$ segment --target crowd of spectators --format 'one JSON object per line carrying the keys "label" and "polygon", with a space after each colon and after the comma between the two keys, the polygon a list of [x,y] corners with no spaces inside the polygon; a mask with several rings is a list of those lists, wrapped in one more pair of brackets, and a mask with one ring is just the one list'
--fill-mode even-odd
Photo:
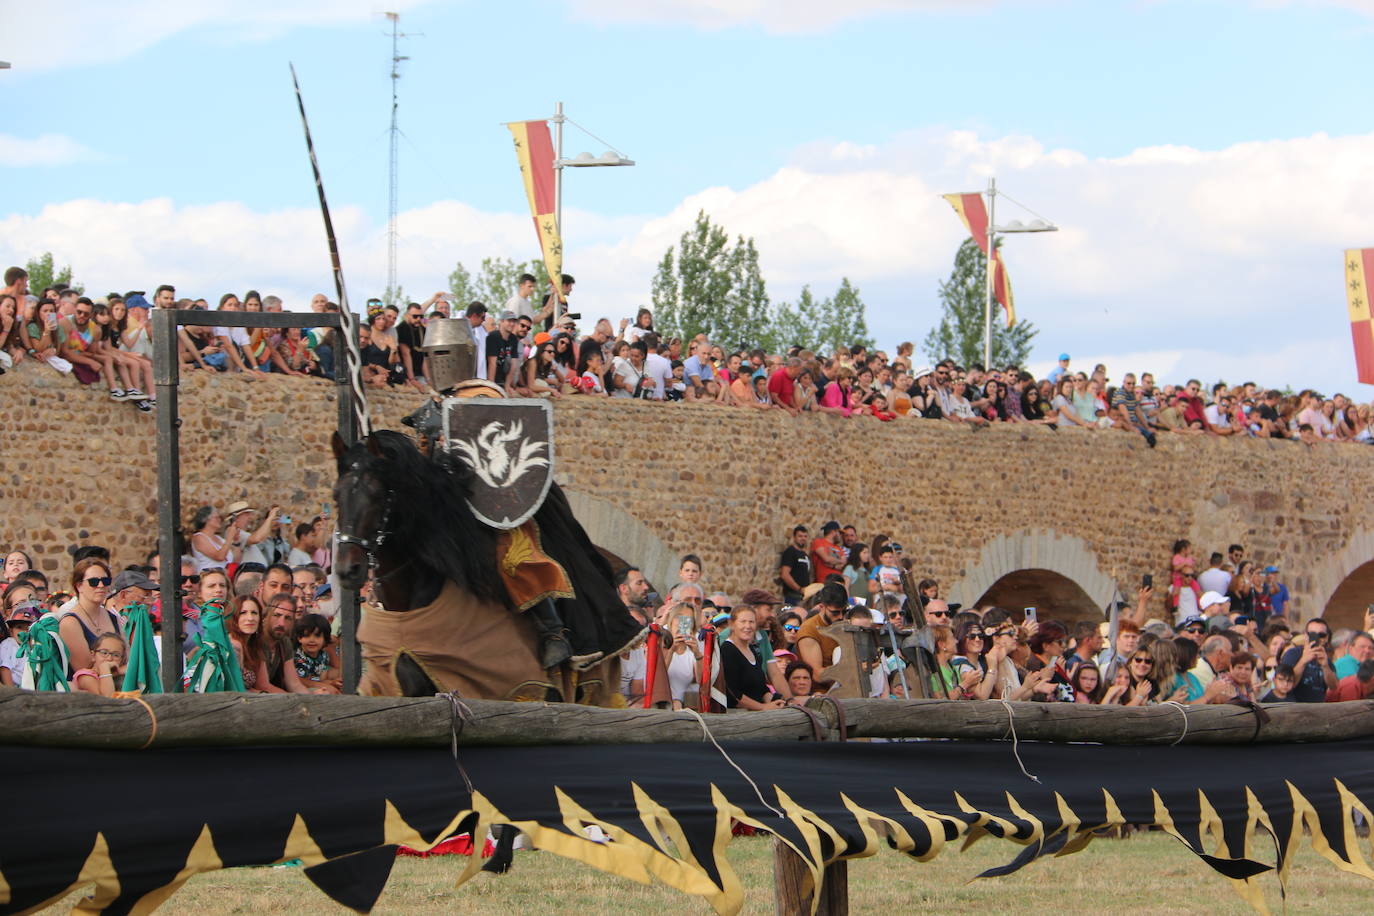
{"label": "crowd of spectators", "polygon": [[[1161,703],[1328,702],[1374,696],[1374,614],[1366,617],[1363,630],[1335,629],[1319,616],[1301,621],[1277,566],[1257,567],[1237,543],[1211,555],[1201,571],[1188,542],[1180,541],[1158,575],[1168,613],[1152,617],[1154,584],[1143,582],[1133,603],[1118,602],[1113,626],[1109,610],[1065,625],[1056,608],[1008,609],[991,604],[965,608],[944,600],[938,581],[917,577],[900,544],[881,534],[864,543],[854,528],[830,521],[816,534],[798,524],[781,552],[775,578],[734,598],[707,585],[700,557],[683,556],[677,582],[661,599],[635,567],[616,576],[622,602],[640,621],[655,624],[660,639],[624,656],[621,688],[630,704],[643,703],[652,652],[662,652],[674,707],[774,708],[825,693],[849,677],[848,695],[897,698],[1001,699],[1135,706]],[[873,654],[861,669],[844,665],[836,628],[868,636]],[[712,700],[702,704],[703,685],[714,685]]]}
{"label": "crowd of spectators", "polygon": [[[656,640],[623,656],[621,688],[628,702],[642,703],[651,652],[660,652],[674,707],[699,707],[702,684],[715,684],[717,708],[767,709],[823,694],[836,684],[836,626],[873,633],[874,651],[857,692],[872,697],[924,696],[1131,705],[1160,703],[1315,702],[1360,699],[1374,694],[1374,614],[1366,617],[1363,630],[1333,629],[1319,616],[1301,621],[1277,566],[1254,564],[1239,544],[1209,554],[1204,568],[1187,540],[1178,541],[1158,576],[1167,613],[1152,617],[1154,583],[1141,584],[1134,604],[1119,603],[1114,629],[1102,613],[1067,625],[1058,619],[1064,609],[950,605],[933,578],[917,578],[901,544],[881,534],[864,543],[854,528],[831,521],[816,534],[798,524],[780,554],[775,578],[734,598],[709,585],[701,557],[686,555],[664,599],[634,566],[618,572],[615,584],[629,613],[658,631]],[[264,513],[241,501],[222,513],[207,505],[194,513],[178,563],[186,689],[334,693],[342,688],[337,623],[328,576],[330,521],[326,514],[295,525],[274,506]],[[160,557],[116,571],[107,550],[85,545],[74,552],[71,572],[55,583],[35,568],[24,549],[10,549],[0,570],[0,684],[114,695],[139,689],[130,675],[131,659],[142,654],[144,685],[160,663],[164,611],[159,595]],[[53,638],[47,678],[37,677],[28,660],[40,652],[31,631]],[[900,647],[915,633],[920,662]]]}
{"label": "crowd of spectators", "polygon": [[[1125,373],[1116,384],[1101,363],[1088,372],[1071,370],[1067,352],[1042,380],[1019,367],[964,366],[949,358],[932,365],[917,365],[910,342],[899,343],[894,354],[858,345],[820,354],[795,346],[780,354],[757,348],[728,348],[702,334],[688,340],[658,333],[649,309],[639,309],[634,320],[599,318],[583,336],[573,315],[555,316],[550,296],[535,301],[535,278],[527,273],[499,310],[478,301],[456,310],[445,292],[400,307],[371,299],[358,335],[362,379],[371,387],[408,386],[428,392],[423,338],[429,321],[459,316],[468,320],[476,346],[475,372],[515,396],[556,398],[569,395],[705,403],[762,410],[872,417],[884,422],[929,419],[981,427],[1001,422],[1137,432],[1153,447],[1159,434],[1374,443],[1374,405],[1357,403],[1339,392],[1328,398],[1311,389],[1290,393],[1251,383],[1203,385],[1198,379],[1157,385],[1153,373]],[[29,358],[93,384],[103,380],[113,400],[132,401],[141,411],[153,410],[150,308],[211,309],[207,299],[178,299],[173,286],[157,286],[151,304],[142,290],[92,299],[59,285],[31,294],[23,268],[11,267],[0,290],[0,372]],[[238,373],[249,379],[265,373],[332,378],[341,357],[337,329],[186,327],[177,332],[183,368]],[[251,291],[220,295],[216,311],[281,312],[281,298]],[[308,306],[315,313],[338,312],[338,305],[317,293]],[[575,279],[564,274],[563,292],[571,292]]]}
{"label": "crowd of spectators", "polygon": [[[239,501],[222,514],[210,505],[198,508],[184,537],[185,552],[178,558],[181,599],[175,604],[182,619],[184,687],[201,692],[235,689],[261,693],[340,693],[342,669],[337,643],[338,622],[329,579],[331,523],[327,514],[295,524],[274,505],[265,512]],[[88,544],[73,552],[71,573],[53,579],[36,569],[24,548],[10,549],[0,572],[0,684],[52,690],[86,691],[110,696],[141,691],[159,678],[165,608],[160,598],[160,557],[156,552],[116,571],[108,549]],[[42,673],[30,660],[47,659]],[[140,656],[149,662],[140,668],[131,662]]]}

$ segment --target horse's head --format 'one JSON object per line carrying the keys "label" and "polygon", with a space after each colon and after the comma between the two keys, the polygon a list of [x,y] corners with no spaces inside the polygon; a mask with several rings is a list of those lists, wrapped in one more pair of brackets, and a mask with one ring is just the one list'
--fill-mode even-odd
{"label": "horse's head", "polygon": [[375,440],[370,437],[348,447],[336,431],[331,441],[338,468],[338,480],[333,490],[337,516],[337,546],[333,564],[341,585],[353,589],[359,589],[365,584],[371,563],[387,534],[388,518],[392,493],[388,486],[384,455]]}

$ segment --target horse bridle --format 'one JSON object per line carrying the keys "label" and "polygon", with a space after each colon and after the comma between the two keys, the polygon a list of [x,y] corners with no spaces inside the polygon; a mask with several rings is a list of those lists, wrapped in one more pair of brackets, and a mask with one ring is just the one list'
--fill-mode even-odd
{"label": "horse bridle", "polygon": [[[389,536],[389,523],[395,499],[395,489],[388,489],[380,522],[372,538],[364,538],[341,531],[336,532],[337,545],[351,544],[360,548],[366,553],[369,570],[373,571],[374,579],[378,578],[376,572],[379,565],[378,554]],[[355,464],[354,470],[359,470]]]}

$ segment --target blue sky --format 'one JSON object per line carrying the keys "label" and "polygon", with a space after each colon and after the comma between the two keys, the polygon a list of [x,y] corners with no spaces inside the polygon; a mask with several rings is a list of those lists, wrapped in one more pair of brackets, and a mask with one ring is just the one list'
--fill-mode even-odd
{"label": "blue sky", "polygon": [[[1371,126],[1361,101],[1371,54],[1374,2],[954,2],[715,0],[415,3],[402,4],[403,48],[401,174],[402,280],[409,291],[439,289],[453,262],[494,254],[532,258],[534,243],[504,121],[542,116],[561,98],[571,116],[639,162],[635,168],[572,172],[565,187],[567,244],[586,309],[618,316],[646,300],[653,263],[703,206],[732,231],[757,236],[774,298],[792,298],[804,281],[827,293],[846,275],[863,290],[881,344],[920,338],[937,316],[934,293],[959,241],[959,225],[937,194],[981,188],[992,171],[1010,194],[1062,224],[1061,234],[1011,239],[1007,250],[1021,313],[1042,329],[1035,357],[1045,363],[1062,348],[1126,368],[1336,387],[1358,394],[1341,299],[1340,248],[1374,245]],[[380,5],[302,0],[158,3],[124,2],[117,13],[89,0],[0,1],[5,127],[0,132],[0,259],[11,263],[50,248],[92,287],[135,288],[168,279],[208,295],[253,286],[301,298],[327,282],[327,263],[286,65],[299,70],[356,300],[375,291],[384,277],[389,40]],[[602,150],[601,143],[570,129],[565,151]]]}

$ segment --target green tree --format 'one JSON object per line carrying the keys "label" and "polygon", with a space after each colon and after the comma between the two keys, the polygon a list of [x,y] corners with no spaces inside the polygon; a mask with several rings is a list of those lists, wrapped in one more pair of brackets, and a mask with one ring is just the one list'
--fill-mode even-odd
{"label": "green tree", "polygon": [[[773,309],[768,324],[755,335],[754,342],[770,354],[784,352],[794,345],[799,345],[806,349],[809,331],[802,317],[800,307],[787,302],[781,302]],[[803,288],[802,297],[809,296],[809,289]]]}
{"label": "green tree", "polygon": [[857,290],[846,277],[833,298],[818,299],[808,286],[803,288],[796,303],[771,305],[759,263],[759,254],[753,238],[737,237],[732,245],[725,228],[715,225],[704,211],[699,211],[692,228],[682,234],[677,246],[667,250],[658,265],[650,287],[655,326],[665,335],[689,338],[704,332],[711,340],[731,349],[741,344],[762,347],[774,353],[796,344],[818,352],[856,343],[873,344],[866,323],[865,308]]}
{"label": "green tree", "polygon": [[69,286],[78,287],[72,281],[72,268],[68,264],[59,270],[55,270],[54,257],[51,252],[45,252],[41,257],[30,259],[24,267],[28,274],[28,287],[36,295],[40,294],[44,288],[50,287],[57,283],[64,283]]}
{"label": "green tree", "polygon": [[[949,357],[964,366],[983,362],[986,258],[974,240],[968,237],[959,247],[949,279],[940,283],[939,294],[943,309],[940,323],[930,330],[923,342],[923,349],[932,362]],[[1021,321],[1008,329],[1000,309],[992,318],[991,361],[996,366],[1016,365],[1023,366],[1030,352],[1032,339],[1039,333],[1031,322]]]}
{"label": "green tree", "polygon": [[861,298],[858,289],[853,286],[848,278],[844,277],[839,288],[832,299],[827,300],[828,307],[825,311],[825,318],[818,337],[818,345],[831,353],[837,347],[858,345],[873,348],[875,344],[866,322],[866,307]]}
{"label": "green tree", "polygon": [[756,345],[761,331],[770,325],[770,305],[765,282],[760,271],[758,253],[753,239],[749,238],[737,244],[732,261],[732,286],[726,301],[726,315],[722,324],[725,329],[717,340],[728,349],[744,344]]}
{"label": "green tree", "polygon": [[542,298],[549,288],[547,269],[541,259],[518,264],[508,257],[484,257],[476,276],[462,263],[458,262],[448,278],[455,308],[461,310],[474,301],[482,302],[492,311],[498,311],[515,292],[521,275],[528,272],[536,278],[536,298]]}
{"label": "green tree", "polygon": [[732,340],[738,338],[743,329],[733,322],[729,300],[736,285],[735,276],[741,257],[737,249],[746,245],[742,237],[733,248],[724,229],[713,224],[703,210],[698,212],[693,228],[681,235],[676,255],[669,248],[660,264],[652,285],[655,326],[665,335],[689,338],[703,332],[712,340]]}

